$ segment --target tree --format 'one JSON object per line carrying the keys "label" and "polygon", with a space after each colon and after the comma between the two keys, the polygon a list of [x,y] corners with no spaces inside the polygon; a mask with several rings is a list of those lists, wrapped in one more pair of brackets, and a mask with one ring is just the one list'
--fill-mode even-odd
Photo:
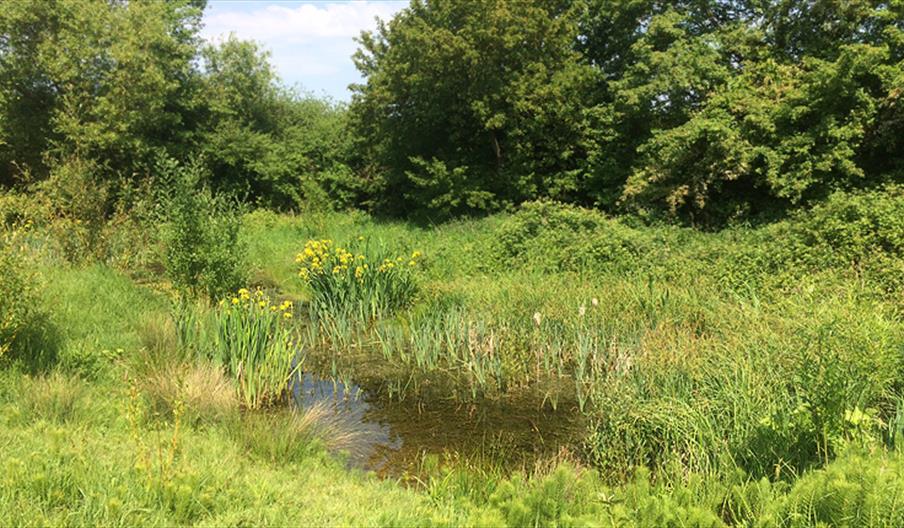
{"label": "tree", "polygon": [[695,223],[721,223],[729,219],[776,213],[823,198],[836,189],[878,184],[901,175],[901,156],[886,155],[899,145],[900,128],[899,81],[902,70],[901,41],[902,11],[901,2],[696,1],[669,3],[647,1],[593,0],[583,17],[580,48],[603,73],[594,110],[596,147],[591,158],[591,191],[602,206],[661,212]]}
{"label": "tree", "polygon": [[0,180],[9,183],[17,173],[29,172],[38,177],[46,175],[53,163],[74,157],[98,160],[108,174],[129,175],[148,165],[156,150],[175,148],[185,127],[184,119],[189,110],[193,63],[203,2],[184,0],[174,2],[78,0],[54,0],[40,3],[17,0],[5,4],[0,14],[0,107],[3,144],[1,153]]}
{"label": "tree", "polygon": [[329,202],[331,198],[345,201],[334,182],[344,174],[343,162],[347,149],[344,134],[344,108],[282,87],[265,51],[257,44],[230,36],[219,44],[204,46],[201,51],[203,67],[199,105],[203,115],[196,140],[197,149],[203,156],[211,172],[214,186],[268,206],[279,208],[297,208],[310,201]]}
{"label": "tree", "polygon": [[363,154],[358,167],[380,167],[383,177],[374,188],[383,196],[378,205],[393,213],[416,212],[436,216],[495,209],[514,202],[540,196],[581,200],[586,122],[582,105],[583,93],[593,80],[594,70],[583,63],[574,48],[577,29],[574,11],[564,2],[514,3],[503,0],[476,0],[468,3],[445,0],[415,0],[391,21],[380,24],[376,32],[363,34],[355,61],[366,82],[354,88],[350,122]]}

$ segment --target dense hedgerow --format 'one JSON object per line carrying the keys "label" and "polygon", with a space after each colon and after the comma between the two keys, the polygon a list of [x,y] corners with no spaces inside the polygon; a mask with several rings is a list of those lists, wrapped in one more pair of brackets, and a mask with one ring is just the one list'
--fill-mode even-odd
{"label": "dense hedgerow", "polygon": [[812,269],[832,267],[848,267],[890,292],[898,291],[904,284],[904,187],[897,185],[866,192],[847,193],[839,192],[833,194],[823,203],[817,205],[807,212],[796,215],[788,227],[788,244],[781,253],[785,259]]}

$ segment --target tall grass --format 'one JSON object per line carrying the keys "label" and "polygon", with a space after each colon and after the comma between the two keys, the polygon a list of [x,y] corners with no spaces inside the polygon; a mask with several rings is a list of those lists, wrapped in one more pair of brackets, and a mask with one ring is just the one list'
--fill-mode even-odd
{"label": "tall grass", "polygon": [[293,305],[289,300],[276,305],[263,290],[251,291],[243,288],[219,302],[211,311],[201,305],[178,302],[174,309],[177,333],[183,346],[221,366],[235,382],[242,405],[250,409],[263,408],[283,400],[288,393],[290,381],[300,368],[302,358],[292,331]]}
{"label": "tall grass", "polygon": [[[614,480],[627,478],[635,466],[648,466],[663,475],[675,468],[712,475],[741,470],[760,476],[787,478],[831,460],[838,451],[867,437],[873,445],[890,436],[901,379],[902,326],[883,283],[869,283],[843,265],[818,270],[789,261],[775,234],[795,231],[784,225],[707,234],[676,228],[636,228],[581,209],[539,204],[470,228],[457,224],[427,232],[400,225],[364,226],[367,236],[393,236],[395,249],[425,247],[418,301],[404,310],[378,315],[374,324],[361,324],[346,315],[315,321],[303,335],[309,356],[319,356],[327,366],[323,374],[359,379],[376,377],[386,391],[398,396],[437,397],[477,402],[486,397],[501,399],[525,389],[536,390],[539,405],[574,400],[589,419],[584,455]],[[350,236],[358,224],[324,227],[324,236]],[[323,311],[340,314],[341,302]]]}

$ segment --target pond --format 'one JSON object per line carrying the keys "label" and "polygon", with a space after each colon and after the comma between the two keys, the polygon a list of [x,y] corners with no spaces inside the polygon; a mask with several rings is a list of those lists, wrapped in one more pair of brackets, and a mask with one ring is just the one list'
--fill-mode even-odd
{"label": "pond", "polygon": [[584,426],[576,405],[560,404],[555,408],[529,394],[513,395],[503,401],[494,400],[471,404],[439,400],[429,401],[408,399],[402,400],[386,397],[358,386],[321,378],[311,373],[306,373],[296,379],[292,389],[294,403],[303,408],[326,405],[330,411],[337,414],[345,426],[355,431],[356,444],[349,454],[349,464],[388,478],[402,478],[419,475],[425,457],[433,455],[441,459],[465,460],[472,464],[511,468],[531,468],[536,461],[553,457],[565,450],[574,451]]}

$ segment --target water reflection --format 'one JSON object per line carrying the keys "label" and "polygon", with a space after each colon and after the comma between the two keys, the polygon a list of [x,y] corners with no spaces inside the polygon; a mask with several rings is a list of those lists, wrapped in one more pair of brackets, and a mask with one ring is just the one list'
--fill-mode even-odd
{"label": "water reflection", "polygon": [[539,404],[529,396],[509,399],[505,402],[484,402],[478,405],[461,404],[451,401],[418,402],[393,400],[378,397],[356,385],[320,378],[310,373],[304,373],[293,382],[292,391],[295,404],[302,407],[325,406],[355,434],[356,446],[349,454],[349,465],[377,472],[380,476],[397,477],[418,472],[418,465],[426,454],[443,455],[516,467],[527,465],[538,459],[556,454],[563,448],[574,447],[584,426],[575,407],[566,405],[554,410]]}

